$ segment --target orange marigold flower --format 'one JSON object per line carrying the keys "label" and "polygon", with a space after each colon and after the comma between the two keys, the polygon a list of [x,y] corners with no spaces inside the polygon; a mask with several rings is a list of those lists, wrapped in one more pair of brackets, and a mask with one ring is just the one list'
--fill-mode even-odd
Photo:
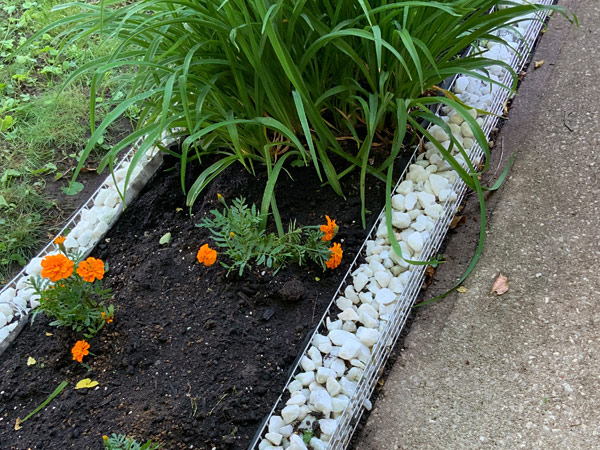
{"label": "orange marigold flower", "polygon": [[103,261],[92,257],[88,257],[85,261],[82,261],[79,265],[77,269],[77,273],[84,281],[92,283],[97,279],[101,280],[103,278],[105,266]]}
{"label": "orange marigold flower", "polygon": [[64,236],[57,236],[53,241],[56,245],[60,245],[64,243],[66,239],[66,237]]}
{"label": "orange marigold flower", "polygon": [[335,220],[331,220],[329,216],[326,215],[327,224],[326,225],[322,225],[321,224],[320,229],[324,234],[322,238],[323,241],[330,241],[338,231],[338,227],[336,224]]}
{"label": "orange marigold flower", "polygon": [[105,312],[101,312],[101,313],[102,318],[107,322],[105,323],[109,324],[113,322],[114,318],[113,316],[108,316]]}
{"label": "orange marigold flower", "polygon": [[197,254],[197,258],[198,262],[205,265],[205,266],[209,266],[213,265],[216,261],[217,255],[217,251],[210,248],[208,244],[204,244],[199,250]]}
{"label": "orange marigold flower", "polygon": [[41,262],[42,269],[41,276],[45,278],[48,278],[53,282],[69,277],[73,272],[74,266],[74,262],[62,254],[58,254],[54,255],[49,255],[43,258]]}
{"label": "orange marigold flower", "polygon": [[334,269],[338,267],[341,262],[342,257],[343,253],[341,246],[342,245],[338,243],[334,243],[332,247],[329,248],[331,254],[330,258],[326,263],[326,267],[330,269]]}
{"label": "orange marigold flower", "polygon": [[76,343],[72,349],[73,359],[79,362],[82,362],[84,356],[88,355],[90,346],[85,340],[81,340],[76,342]]}

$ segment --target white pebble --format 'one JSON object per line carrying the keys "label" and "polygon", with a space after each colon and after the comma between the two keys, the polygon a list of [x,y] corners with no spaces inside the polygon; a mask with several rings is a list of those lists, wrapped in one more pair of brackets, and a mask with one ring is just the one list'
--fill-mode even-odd
{"label": "white pebble", "polygon": [[422,234],[416,231],[411,234],[410,235],[407,240],[407,243],[410,248],[416,252],[420,252],[423,247],[424,244]]}
{"label": "white pebble", "polygon": [[409,180],[404,180],[406,181],[401,182],[397,189],[396,190],[397,193],[406,196],[408,193],[413,192],[414,188],[414,184],[413,182]]}
{"label": "white pebble", "polygon": [[289,405],[282,409],[281,414],[282,417],[285,424],[288,424],[296,420],[300,412],[300,409],[298,405]]}

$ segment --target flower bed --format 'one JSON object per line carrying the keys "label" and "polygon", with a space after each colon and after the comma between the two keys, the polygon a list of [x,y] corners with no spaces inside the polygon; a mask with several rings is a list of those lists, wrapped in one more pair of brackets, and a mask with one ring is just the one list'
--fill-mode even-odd
{"label": "flower bed", "polygon": [[[232,167],[193,208],[194,217],[188,216],[175,173],[159,173],[98,246],[94,256],[108,263],[104,286],[114,290],[115,318],[97,337],[89,340],[90,354],[83,359],[93,372],[74,361],[70,350],[78,339],[77,334],[48,327],[49,320],[40,315],[4,353],[0,366],[1,411],[0,435],[6,448],[44,448],[47,441],[57,448],[101,448],[101,436],[115,432],[167,442],[169,448],[245,448],[283,387],[295,357],[323,313],[366,234],[360,227],[360,199],[356,186],[357,176],[347,178],[348,200],[343,204],[332,190],[320,187],[312,169],[294,169],[294,182],[284,179],[276,192],[286,221],[293,218],[303,225],[326,224],[326,214],[340,226],[336,239],[345,250],[340,268],[324,272],[316,266],[290,266],[273,277],[273,270],[255,269],[241,277],[225,276],[226,270],[216,264],[207,267],[198,263],[196,252],[209,238],[208,231],[194,226],[218,204],[217,192],[229,200],[242,191],[252,202],[260,198],[261,182]],[[53,403],[15,432],[15,419],[29,413],[64,379],[72,386],[84,377],[100,383],[91,390],[65,389]],[[367,205],[371,210],[379,208],[384,198],[383,183],[370,185]],[[168,245],[159,244],[160,237],[169,231],[173,237]],[[35,365],[27,366],[29,356],[37,361]],[[369,215],[371,225],[376,217]]]}

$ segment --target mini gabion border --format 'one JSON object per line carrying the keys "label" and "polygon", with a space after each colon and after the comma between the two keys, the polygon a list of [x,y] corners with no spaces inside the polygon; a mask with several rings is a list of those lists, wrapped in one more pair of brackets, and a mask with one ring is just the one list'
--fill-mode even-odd
{"label": "mini gabion border", "polygon": [[[81,207],[74,213],[56,236],[60,236],[68,232],[64,245],[69,251],[75,251],[84,258],[88,256],[120,216],[125,206],[133,201],[162,162],[163,155],[157,147],[153,147],[146,152],[131,172],[124,200],[119,195],[119,191],[123,193],[126,178],[132,159],[144,138],[140,138],[117,164],[112,172]],[[50,241],[19,273],[0,290],[0,356],[18,335],[28,320],[28,313],[39,305],[38,298],[29,284],[30,277],[39,275],[41,271],[41,261],[45,256],[58,253],[58,246]],[[172,141],[163,135],[163,144]]]}
{"label": "mini gabion border", "polygon": [[[293,367],[284,391],[280,396],[250,445],[248,450],[340,450],[346,448],[365,409],[371,409],[370,397],[404,325],[422,284],[425,265],[410,265],[390,249],[383,210],[332,299],[328,308]],[[419,155],[417,148],[395,188],[392,203],[394,228],[404,230],[397,235],[403,251],[409,253],[410,259],[425,261],[436,255],[468,187],[442,159],[434,145],[428,142],[425,146],[426,152]],[[476,117],[487,138],[497,123],[510,92],[466,76],[455,78],[452,90],[464,102],[474,108],[489,111],[490,115]],[[518,73],[522,70],[546,18],[548,11],[539,11],[537,19],[520,22],[518,27],[502,30],[502,37],[517,44],[518,53],[501,45],[495,45],[485,51],[488,55],[506,62]],[[439,116],[451,126],[454,136],[468,148],[466,139],[472,138],[459,117],[449,107],[442,107]],[[317,421],[323,439],[312,436],[307,446],[302,437],[303,431],[313,430],[317,415],[326,417]],[[510,80],[509,72],[495,65],[490,71],[497,80],[506,85]],[[469,158],[476,166],[484,155],[482,149],[474,143],[470,148]],[[441,127],[434,125],[427,129],[435,138],[450,142]],[[416,214],[412,208],[420,203],[424,213]],[[429,166],[437,166],[434,172],[426,173]],[[539,4],[549,5],[553,0],[542,0]],[[357,263],[364,254],[367,263]]]}

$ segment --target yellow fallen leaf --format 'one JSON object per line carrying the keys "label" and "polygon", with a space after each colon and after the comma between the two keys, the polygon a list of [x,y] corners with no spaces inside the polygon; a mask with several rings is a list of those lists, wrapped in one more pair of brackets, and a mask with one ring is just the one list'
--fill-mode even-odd
{"label": "yellow fallen leaf", "polygon": [[468,289],[467,288],[463,286],[459,286],[457,289],[458,292],[460,293],[464,293],[468,292]]}
{"label": "yellow fallen leaf", "polygon": [[509,282],[508,278],[501,273],[500,273],[495,281],[492,286],[490,292],[490,296],[494,293],[498,294],[496,295],[501,295],[505,293],[509,290],[508,282]]}
{"label": "yellow fallen leaf", "polygon": [[20,424],[21,420],[20,418],[17,418],[16,421],[14,428],[16,432],[17,431],[21,429],[21,428]]}
{"label": "yellow fallen leaf", "polygon": [[53,336],[53,334],[48,332],[44,333],[47,335],[45,336]]}
{"label": "yellow fallen leaf", "polygon": [[97,381],[93,381],[88,378],[86,378],[81,380],[76,384],[75,389],[93,388],[99,384]]}
{"label": "yellow fallen leaf", "polygon": [[28,357],[27,362],[27,366],[35,365],[36,364],[36,360],[34,358],[30,357]]}
{"label": "yellow fallen leaf", "polygon": [[541,60],[539,61],[535,61],[534,65],[534,69],[538,69],[540,67],[544,64],[545,60]]}

